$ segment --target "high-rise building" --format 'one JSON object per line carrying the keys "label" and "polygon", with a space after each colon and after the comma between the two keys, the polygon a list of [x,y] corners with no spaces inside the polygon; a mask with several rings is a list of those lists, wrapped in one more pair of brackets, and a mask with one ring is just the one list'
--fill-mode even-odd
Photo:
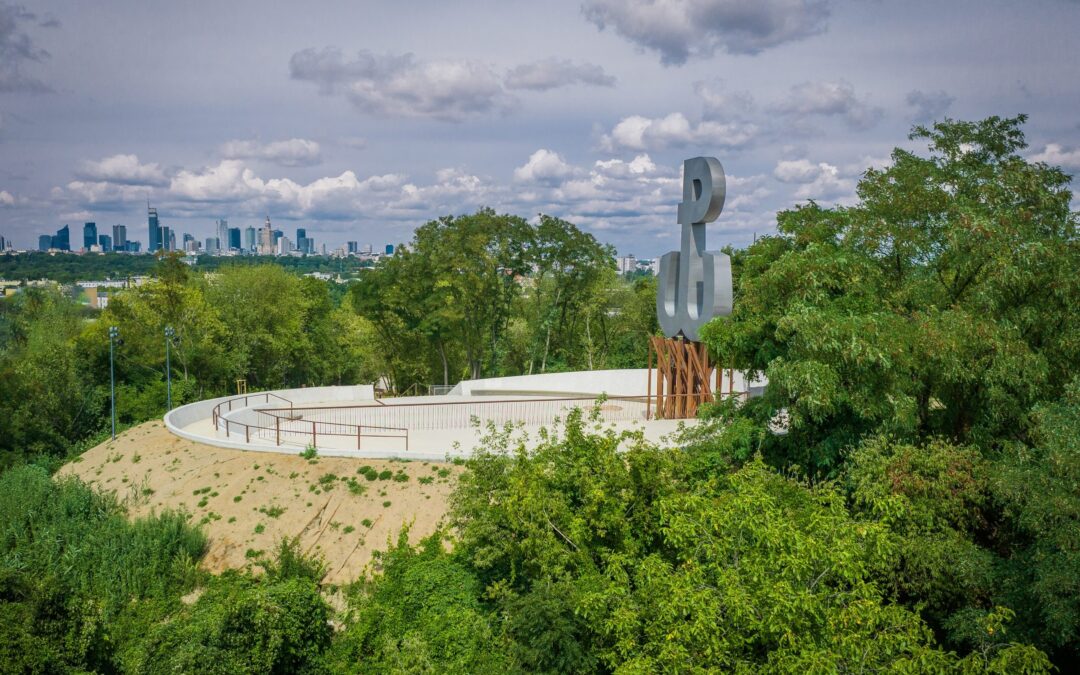
{"label": "high-rise building", "polygon": [[96,223],[92,222],[85,222],[83,230],[83,249],[89,251],[91,247],[98,244],[98,239]]}
{"label": "high-rise building", "polygon": [[112,227],[112,237],[115,250],[119,251],[123,251],[127,250],[127,245],[126,226],[117,224]]}
{"label": "high-rise building", "polygon": [[221,219],[216,221],[216,236],[219,242],[220,247],[223,249],[228,247],[229,239],[229,229],[227,220]]}
{"label": "high-rise building", "polygon": [[302,253],[307,253],[307,245],[306,228],[296,228],[296,249]]}
{"label": "high-rise building", "polygon": [[110,235],[105,234],[101,234],[99,237],[99,243],[100,247],[103,252],[108,252],[112,251],[112,239]]}
{"label": "high-rise building", "polygon": [[259,231],[258,255],[273,255],[275,246],[273,231],[269,217],[267,215],[264,227]]}
{"label": "high-rise building", "polygon": [[167,249],[170,251],[176,250],[176,232],[168,228],[163,228],[163,232],[167,232],[167,236],[164,237],[168,244]]}
{"label": "high-rise building", "polygon": [[147,252],[152,254],[163,247],[162,235],[161,228],[156,208],[149,207],[148,203],[148,225],[149,235]]}
{"label": "high-rise building", "polygon": [[294,249],[292,242],[285,236],[283,236],[278,239],[276,246],[276,251],[278,255],[289,255]]}
{"label": "high-rise building", "polygon": [[257,240],[256,229],[252,226],[248,226],[245,231],[244,246],[245,252],[252,253],[257,250]]}
{"label": "high-rise building", "polygon": [[348,254],[354,254],[358,253],[358,243],[355,241],[346,241],[347,251]]}
{"label": "high-rise building", "polygon": [[386,244],[385,249],[385,255],[390,256],[394,254],[394,245],[392,244]]}
{"label": "high-rise building", "polygon": [[228,249],[239,251],[241,248],[241,229],[237,227],[235,228],[228,228]]}
{"label": "high-rise building", "polygon": [[282,231],[275,228],[272,232],[274,245],[276,246],[278,241],[284,236]]}
{"label": "high-rise building", "polygon": [[52,246],[52,241],[53,237],[50,235],[44,234],[46,235],[40,235],[38,241],[38,251],[48,251]]}
{"label": "high-rise building", "polygon": [[51,248],[64,251],[70,251],[70,235],[69,226],[65,225],[57,231],[56,235],[52,236],[50,249]]}
{"label": "high-rise building", "polygon": [[214,254],[218,253],[220,248],[219,241],[217,237],[209,237],[205,239],[205,244],[204,251],[208,254]]}

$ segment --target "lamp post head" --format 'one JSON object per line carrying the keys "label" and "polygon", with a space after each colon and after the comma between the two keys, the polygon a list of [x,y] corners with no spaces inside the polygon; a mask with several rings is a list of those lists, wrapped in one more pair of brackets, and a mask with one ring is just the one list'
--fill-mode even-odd
{"label": "lamp post head", "polygon": [[110,326],[109,329],[109,336],[110,338],[114,338],[118,337],[118,328],[115,326]]}

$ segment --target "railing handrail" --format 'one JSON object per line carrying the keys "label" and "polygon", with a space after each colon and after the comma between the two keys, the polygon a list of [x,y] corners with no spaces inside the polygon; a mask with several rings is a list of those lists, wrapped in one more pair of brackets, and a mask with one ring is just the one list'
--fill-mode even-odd
{"label": "railing handrail", "polygon": [[[273,392],[256,392],[227,398],[215,405],[212,411],[213,428],[220,432],[221,420],[224,419],[226,438],[232,434],[232,425],[237,425],[244,430],[245,442],[250,442],[251,430],[272,432],[276,435],[275,444],[280,446],[282,429],[279,427],[282,416],[266,413],[275,419],[275,427],[269,427],[230,419],[221,413],[222,406],[228,405],[231,411],[234,402],[243,400],[246,408],[249,400],[262,396],[268,405],[271,397],[289,404],[289,408],[273,408],[277,412],[293,410],[294,402]],[[373,438],[404,438],[406,452],[409,445],[409,432],[407,428],[310,420],[304,420],[311,423],[312,444],[314,445],[318,435],[356,438],[359,451],[362,437]],[[327,425],[351,429],[351,433],[339,433],[324,430]],[[364,429],[401,432],[397,434],[364,433]],[[295,434],[307,435],[306,431],[284,429],[285,434]],[[264,413],[264,409],[252,408],[257,414]],[[317,425],[322,425],[322,432]]]}
{"label": "railing handrail", "polygon": [[[647,402],[649,397],[645,395],[608,396],[604,395],[586,395],[567,397],[545,397],[541,395],[523,398],[494,399],[486,397],[464,397],[468,399],[475,398],[475,400],[443,401],[433,401],[410,403],[390,403],[382,406],[374,405],[353,404],[340,406],[318,406],[294,407],[287,409],[292,411],[319,410],[344,410],[368,408],[388,409],[414,407],[517,403],[594,401],[620,401]],[[264,408],[259,411],[269,414],[286,410],[282,408]],[[700,396],[700,394],[672,394],[671,396]]]}

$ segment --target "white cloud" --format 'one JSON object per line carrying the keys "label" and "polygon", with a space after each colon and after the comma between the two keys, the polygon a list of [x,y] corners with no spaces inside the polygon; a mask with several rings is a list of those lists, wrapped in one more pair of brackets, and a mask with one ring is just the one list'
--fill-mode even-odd
{"label": "white cloud", "polygon": [[661,118],[651,118],[635,115],[625,118],[616,124],[609,134],[604,134],[600,140],[600,147],[608,152],[623,149],[636,151],[645,150],[660,150],[670,147],[682,147],[690,145],[705,145],[724,148],[735,148],[744,147],[752,142],[758,134],[758,129],[755,125],[746,123],[726,123],[707,120],[692,124],[682,113],[676,112]]}
{"label": "white cloud", "polygon": [[522,89],[542,91],[575,84],[581,84],[606,87],[613,87],[616,81],[614,77],[607,74],[601,66],[588,63],[576,64],[569,60],[549,59],[519,65],[508,72],[504,82],[507,89]]}
{"label": "white cloud", "polygon": [[804,158],[797,160],[782,160],[778,162],[776,167],[773,172],[774,177],[778,180],[785,183],[805,183],[814,180],[821,171],[821,166],[810,162]]}
{"label": "white cloud", "polygon": [[517,99],[506,93],[492,68],[482,63],[464,60],[418,61],[411,52],[401,55],[376,55],[362,49],[353,60],[347,61],[338,49],[328,48],[320,51],[308,49],[295,53],[290,60],[291,76],[295,79],[317,83],[324,94],[342,93],[359,109],[368,113],[390,117],[423,117],[456,122],[475,117],[509,112],[517,106]]}
{"label": "white cloud", "polygon": [[814,164],[804,159],[797,160],[780,160],[773,171],[774,178],[783,183],[799,185],[792,195],[797,199],[825,202],[847,203],[853,200],[856,182],[853,178],[844,176],[838,167],[824,162]]}
{"label": "white cloud", "polygon": [[0,207],[9,207],[14,206],[16,202],[16,198],[9,192],[5,190],[0,190]]}
{"label": "white cloud", "polygon": [[564,161],[560,155],[547,149],[539,149],[531,155],[528,161],[522,166],[514,169],[514,179],[519,182],[555,183],[575,175],[576,170]]}
{"label": "white cloud", "polygon": [[799,84],[792,87],[786,100],[775,106],[779,112],[798,118],[813,115],[842,117],[852,129],[863,130],[873,127],[883,116],[883,110],[857,98],[851,84],[842,81],[834,82],[818,81]]}
{"label": "white cloud", "polygon": [[707,57],[719,50],[734,54],[755,54],[766,49],[823,32],[830,12],[826,0],[588,0],[582,6],[584,16],[602,30],[609,26],[619,35],[642,49],[656,50],[665,65],[681,65],[691,57]]}
{"label": "white cloud", "polygon": [[76,173],[78,177],[91,182],[105,182],[122,185],[141,186],[163,186],[169,182],[163,169],[156,163],[141,164],[136,154],[117,154],[98,161],[84,161]]}
{"label": "white cloud", "polygon": [[725,89],[723,81],[715,80],[713,81],[699,81],[694,83],[694,91],[702,99],[704,106],[704,117],[712,119],[746,119],[754,112],[755,106],[753,99],[749,92],[743,91],[729,91]]}
{"label": "white cloud", "polygon": [[1042,162],[1052,166],[1058,166],[1068,170],[1080,170],[1080,148],[1075,148],[1070,150],[1057,143],[1050,143],[1045,146],[1042,152],[1032,155],[1029,159],[1033,162]]}
{"label": "white cloud", "polygon": [[222,145],[221,153],[225,159],[252,159],[261,160],[284,166],[311,166],[319,164],[322,160],[319,144],[314,141],[296,138],[286,140],[263,143],[252,140],[232,140]]}

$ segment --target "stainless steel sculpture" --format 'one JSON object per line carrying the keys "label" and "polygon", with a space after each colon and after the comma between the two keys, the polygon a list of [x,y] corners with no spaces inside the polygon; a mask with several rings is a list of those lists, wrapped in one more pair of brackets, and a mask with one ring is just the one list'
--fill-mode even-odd
{"label": "stainless steel sculpture", "polygon": [[657,312],[660,325],[665,335],[672,338],[682,335],[686,340],[697,341],[700,327],[715,316],[730,315],[732,307],[732,282],[729,256],[718,251],[705,251],[705,225],[718,217],[723,209],[726,193],[726,182],[723,167],[717,159],[710,157],[698,157],[684,161],[683,200],[678,207],[678,221],[681,226],[681,250],[665,253],[660,259],[657,299]]}

